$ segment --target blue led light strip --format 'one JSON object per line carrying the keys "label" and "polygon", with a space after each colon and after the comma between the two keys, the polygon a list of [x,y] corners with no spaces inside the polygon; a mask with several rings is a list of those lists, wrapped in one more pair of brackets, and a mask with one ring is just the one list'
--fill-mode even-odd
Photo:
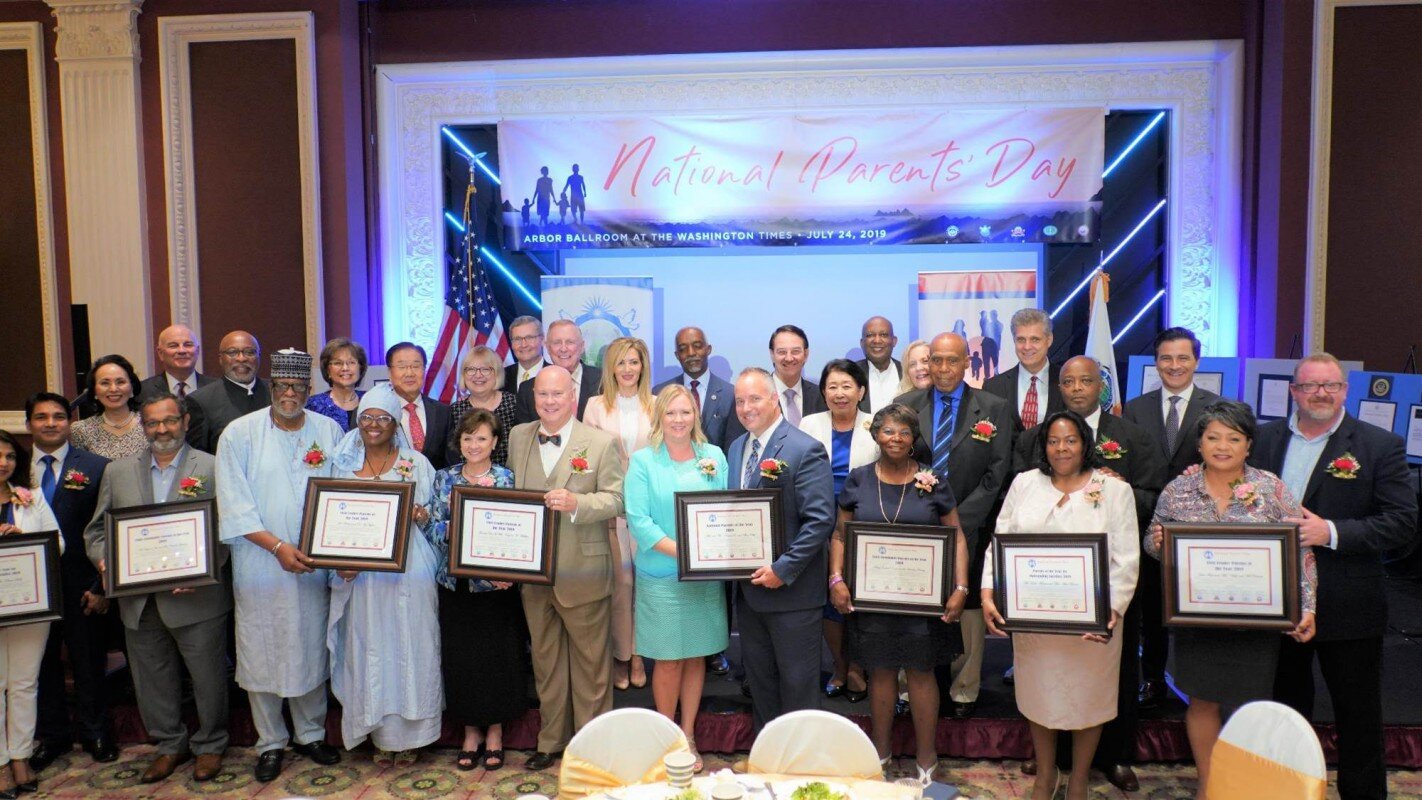
{"label": "blue led light strip", "polygon": [[464,234],[466,232],[462,223],[451,212],[447,211],[444,214],[445,218],[460,234]]}
{"label": "blue led light strip", "polygon": [[1122,339],[1126,334],[1166,293],[1166,289],[1160,289],[1136,314],[1117,335],[1113,337],[1112,344],[1114,345]]}
{"label": "blue led light strip", "polygon": [[515,276],[487,247],[480,246],[479,250],[485,259],[496,266],[510,282],[529,302],[541,312],[543,307],[538,298],[525,286]]}
{"label": "blue led light strip", "polygon": [[1113,170],[1125,160],[1128,156],[1163,119],[1166,115],[1166,111],[1161,111],[1141,131],[1103,172],[1102,177],[1104,178],[1110,175]]}
{"label": "blue led light strip", "polygon": [[489,167],[486,163],[482,160],[461,140],[447,127],[442,127],[441,130],[444,135],[463,152],[465,156],[473,160],[478,167],[497,185],[501,186],[501,182],[498,176]]}
{"label": "blue led light strip", "polygon": [[1068,295],[1049,316],[1054,319],[1081,291],[1087,287],[1096,274],[1104,268],[1150,221],[1167,203],[1167,199],[1161,199],[1156,205],[1124,238],[1102,261],[1097,268],[1093,269]]}

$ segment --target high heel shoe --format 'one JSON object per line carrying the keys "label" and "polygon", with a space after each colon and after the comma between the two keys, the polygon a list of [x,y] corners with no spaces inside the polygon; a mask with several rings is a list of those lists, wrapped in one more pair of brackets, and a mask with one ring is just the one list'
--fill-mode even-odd
{"label": "high heel shoe", "polygon": [[934,781],[933,775],[938,765],[937,760],[933,764],[926,768],[915,761],[915,766],[917,770],[917,776],[920,783],[925,787],[931,785]]}
{"label": "high heel shoe", "polygon": [[850,703],[858,703],[867,698],[868,694],[867,684],[865,689],[856,691],[849,688],[847,684],[844,687],[843,697]]}
{"label": "high heel shoe", "polygon": [[890,780],[889,770],[892,757],[893,756],[881,758],[879,761],[882,775],[886,781]]}

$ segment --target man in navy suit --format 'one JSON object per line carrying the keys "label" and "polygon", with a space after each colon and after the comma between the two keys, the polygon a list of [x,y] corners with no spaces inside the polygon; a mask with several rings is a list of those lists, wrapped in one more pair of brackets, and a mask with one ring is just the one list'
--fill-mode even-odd
{"label": "man in navy suit", "polygon": [[451,410],[449,406],[422,393],[426,373],[427,357],[423,347],[410,342],[400,342],[390,347],[386,354],[386,363],[389,369],[391,387],[399,397],[402,407],[399,422],[414,448],[424,454],[435,469],[443,469],[448,463],[448,447],[451,437]]}
{"label": "man in navy suit", "polygon": [[[1219,396],[1193,383],[1199,360],[1200,344],[1194,333],[1184,327],[1171,327],[1158,334],[1153,344],[1156,366],[1163,386],[1133,399],[1124,408],[1123,418],[1143,429],[1156,444],[1167,465],[1166,484],[1192,465],[1202,463],[1195,432],[1201,415],[1206,407],[1219,400]],[[1136,592],[1141,608],[1141,683],[1139,699],[1140,708],[1152,708],[1172,698],[1164,679],[1168,655],[1168,634],[1163,624],[1160,561],[1143,557]]]}
{"label": "man in navy suit", "polygon": [[509,324],[508,333],[512,353],[516,362],[505,367],[504,391],[515,392],[526,382],[532,380],[544,366],[548,366],[549,362],[544,359],[543,346],[544,337],[541,321],[535,317],[524,315],[516,318]]}
{"label": "man in navy suit", "polygon": [[836,523],[832,476],[826,451],[818,441],[783,420],[772,375],[757,367],[741,371],[735,385],[736,412],[747,433],[735,440],[728,451],[731,489],[772,488],[780,490],[786,549],[769,565],[758,568],[749,580],[736,581],[742,656],[753,699],[753,720],[756,731],[784,712],[818,708],[823,606],[827,595],[827,568],[826,543]]}
{"label": "man in navy suit", "polygon": [[[104,596],[98,573],[85,554],[84,532],[96,509],[101,481],[109,460],[70,445],[69,405],[61,395],[43,391],[28,398],[25,404],[26,426],[33,439],[32,476],[54,511],[65,543],[61,564],[63,620],[52,626],[38,681],[37,745],[31,756],[31,766],[38,772],[70,750],[76,738],[97,763],[117,760],[118,752],[108,721],[104,679],[107,656],[107,614],[109,602]],[[75,713],[72,725],[68,711],[61,646],[67,650],[74,677]]]}
{"label": "man in navy suit", "polygon": [[984,381],[982,390],[1008,400],[1013,413],[1013,419],[1018,433],[1035,426],[1051,414],[1065,407],[1059,384],[1060,366],[1049,363],[1049,354],[1053,341],[1051,318],[1044,312],[1035,308],[1024,308],[1014,313],[1010,322],[1018,364]]}
{"label": "man in navy suit", "polygon": [[[577,398],[576,417],[581,422],[587,404],[590,398],[601,393],[602,372],[599,368],[584,364],[582,360],[585,349],[585,342],[580,328],[573,320],[559,319],[550,324],[547,329],[546,348],[552,364],[567,370],[572,377]],[[534,382],[528,379],[518,388],[515,415],[518,424],[538,420],[534,399]]]}
{"label": "man in navy suit", "polygon": [[713,349],[700,327],[688,326],[678,331],[675,338],[675,356],[683,369],[682,373],[654,387],[654,395],[670,384],[684,385],[700,403],[702,429],[708,441],[725,451],[734,440],[744,432],[735,413],[735,403],[733,387],[729,383],[708,371],[708,361]]}
{"label": "man in navy suit", "polygon": [[1332,700],[1338,735],[1338,790],[1342,800],[1379,799],[1387,797],[1382,718],[1383,637],[1388,622],[1382,554],[1414,543],[1419,512],[1401,437],[1353,417],[1343,410],[1348,385],[1342,366],[1331,354],[1319,353],[1305,357],[1296,365],[1290,390],[1296,409],[1294,416],[1260,426],[1249,460],[1254,466],[1277,473],[1303,507],[1303,518],[1285,520],[1299,525],[1302,545],[1311,546],[1317,562],[1317,635],[1304,645],[1281,636],[1274,697],[1311,718],[1314,699],[1313,664],[1315,655]]}

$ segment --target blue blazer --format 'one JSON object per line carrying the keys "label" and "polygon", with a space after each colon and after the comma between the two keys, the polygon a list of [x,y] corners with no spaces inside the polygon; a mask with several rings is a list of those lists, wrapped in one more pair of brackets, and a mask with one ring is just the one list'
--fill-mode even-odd
{"label": "blue blazer", "polygon": [[[100,591],[102,585],[96,569],[87,557],[84,536],[85,530],[95,514],[102,477],[109,463],[108,459],[71,445],[64,461],[57,480],[52,508],[58,522],[65,544],[65,551],[61,558],[61,576],[63,586],[67,592]],[[89,479],[82,489],[66,489],[64,478],[72,469],[82,473]]]}
{"label": "blue blazer", "polygon": [[[778,488],[782,496],[782,519],[786,537],[786,550],[771,564],[775,573],[786,585],[774,590],[754,585],[747,579],[737,582],[746,600],[756,612],[775,612],[823,607],[827,594],[827,542],[836,522],[832,474],[827,453],[818,441],[797,429],[781,418],[759,459],[779,459],[787,465],[777,478],[762,478],[757,469],[751,488]],[[732,443],[728,455],[729,487],[739,490],[749,436],[743,434]]]}
{"label": "blue blazer", "polygon": [[[709,442],[725,452],[731,443],[745,431],[735,412],[734,390],[732,384],[707,371],[703,386],[697,387],[704,399],[704,411],[701,421],[703,431]],[[674,377],[655,386],[652,393],[656,394],[669,385],[684,384],[685,374],[680,372]]]}

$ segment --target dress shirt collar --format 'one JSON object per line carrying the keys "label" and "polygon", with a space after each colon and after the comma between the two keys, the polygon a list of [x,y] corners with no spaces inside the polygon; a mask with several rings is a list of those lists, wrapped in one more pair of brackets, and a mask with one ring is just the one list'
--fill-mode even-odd
{"label": "dress shirt collar", "polygon": [[155,456],[150,452],[149,464],[152,470],[164,470],[173,468],[180,464],[187,455],[188,446],[185,442],[177,452],[169,463],[167,467],[160,467]]}
{"label": "dress shirt collar", "polygon": [[254,395],[257,382],[257,378],[253,378],[251,382],[244,384],[236,381],[224,374],[224,379],[237,386],[245,390],[248,396]]}
{"label": "dress shirt collar", "polygon": [[1180,409],[1179,413],[1183,414],[1184,407],[1188,405],[1190,400],[1193,395],[1194,385],[1192,382],[1179,392],[1175,394],[1162,385],[1161,389],[1162,395],[1162,404],[1167,413],[1170,405],[1169,399],[1173,396],[1178,396],[1182,399],[1178,405]]}
{"label": "dress shirt collar", "polygon": [[762,457],[766,451],[768,444],[780,425],[787,424],[783,416],[778,416],[776,422],[769,427],[759,436],[750,437],[755,441],[760,443],[758,450]]}
{"label": "dress shirt collar", "polygon": [[165,371],[164,376],[167,382],[169,392],[175,395],[177,394],[177,386],[180,381],[184,384],[185,392],[189,393],[197,388],[200,378],[200,374],[195,370],[186,378],[179,378]]}
{"label": "dress shirt collar", "polygon": [[784,392],[788,389],[793,389],[796,393],[796,399],[803,407],[804,395],[804,391],[803,387],[804,383],[803,376],[793,385],[787,385],[781,379],[778,373],[772,372],[772,376],[777,395],[783,400],[784,396]]}
{"label": "dress shirt collar", "polygon": [[67,441],[62,444],[52,453],[46,453],[38,447],[33,448],[31,463],[32,467],[31,473],[33,473],[42,467],[41,460],[45,455],[52,455],[55,460],[52,468],[57,470],[64,464],[70,449],[70,443]]}
{"label": "dress shirt collar", "polygon": [[1315,442],[1321,440],[1325,440],[1332,436],[1339,428],[1347,412],[1340,412],[1336,419],[1326,432],[1320,436],[1312,438],[1305,436],[1301,431],[1298,425],[1298,413],[1297,409],[1294,414],[1289,417],[1288,426],[1293,435],[1303,439],[1309,442]]}
{"label": "dress shirt collar", "polygon": [[1095,437],[1099,438],[1099,428],[1102,412],[1100,405],[1098,404],[1094,411],[1084,418]]}

